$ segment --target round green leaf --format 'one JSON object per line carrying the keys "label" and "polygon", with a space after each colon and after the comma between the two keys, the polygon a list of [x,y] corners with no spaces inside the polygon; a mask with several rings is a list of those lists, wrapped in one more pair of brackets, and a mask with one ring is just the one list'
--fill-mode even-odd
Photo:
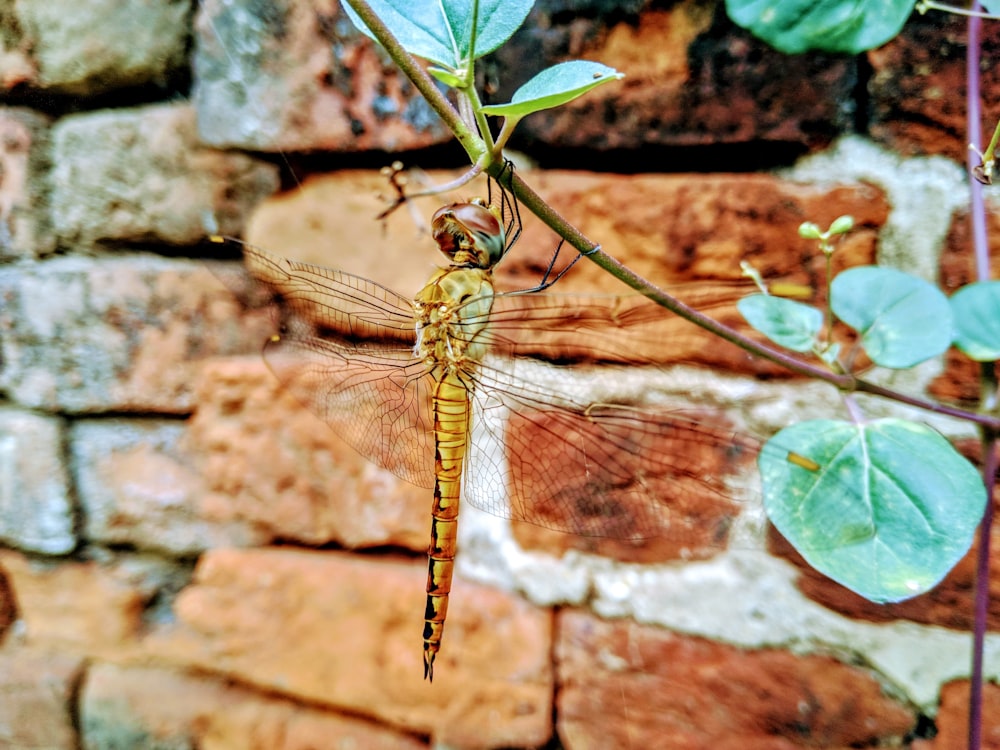
{"label": "round green leaf", "polygon": [[915,5],[915,0],[726,0],[726,10],[731,19],[785,54],[796,54],[812,50],[856,54],[880,46],[898,34]]}
{"label": "round green leaf", "polygon": [[578,60],[564,62],[543,70],[522,86],[514,94],[510,103],[486,106],[481,109],[485,114],[509,117],[523,117],[533,112],[562,105],[607,82],[620,79],[625,76],[613,68],[591,61]]}
{"label": "round green leaf", "polygon": [[944,352],[950,345],[952,337],[952,314],[947,298],[934,286],[916,277],[894,269],[867,266],[848,269],[833,279],[831,289],[831,308],[838,318],[862,334],[862,345],[872,361],[883,366],[900,369],[910,367]]}
{"label": "round green leaf", "polygon": [[758,460],[762,478],[766,513],[775,526],[814,568],[873,602],[893,602],[916,596],[934,587],[968,550],[985,507],[986,493],[978,472],[940,434],[922,425],[895,419],[884,419],[861,425],[832,420],[817,420],[796,424],[778,433],[761,451]]}
{"label": "round green leaf", "polygon": [[[468,0],[369,0],[369,4],[408,52],[438,64],[447,69],[458,69],[468,64],[472,25],[472,3]],[[533,6],[533,0],[480,0],[475,45],[475,59],[487,54],[506,42],[522,24]],[[356,27],[373,40],[373,35],[345,0],[341,0],[342,5]]]}
{"label": "round green leaf", "polygon": [[812,307],[796,301],[771,295],[757,294],[739,300],[737,306],[740,312],[750,325],[776,343],[793,351],[806,352],[812,349],[823,323],[822,312]]}
{"label": "round green leaf", "polygon": [[957,291],[950,299],[955,325],[955,345],[972,359],[985,362],[1000,359],[1000,281],[990,281],[970,284]]}

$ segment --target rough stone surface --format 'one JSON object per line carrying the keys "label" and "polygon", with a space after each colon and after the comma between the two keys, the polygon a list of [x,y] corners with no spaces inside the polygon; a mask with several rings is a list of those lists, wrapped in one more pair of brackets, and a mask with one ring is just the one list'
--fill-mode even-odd
{"label": "rough stone surface", "polygon": [[[877,232],[890,210],[879,190],[861,183],[820,187],[791,182],[765,175],[601,175],[583,172],[547,171],[523,175],[556,209],[587,236],[600,239],[603,249],[641,275],[676,292],[681,299],[723,321],[748,332],[734,302],[754,289],[741,275],[740,261],[752,262],[769,284],[805,285],[810,290],[825,288],[825,261],[814,245],[798,237],[798,225],[807,220],[826,226],[842,213],[855,216],[857,230],[838,248],[834,270],[873,262]],[[350,172],[305,183],[298,197],[282,196],[263,202],[249,223],[249,239],[275,253],[364,275],[409,297],[422,286],[439,256],[428,239],[417,240],[398,223],[390,224],[383,236],[374,218],[379,205],[371,176]],[[536,350],[562,359],[589,358],[581,340],[603,348],[602,355],[657,362],[707,365],[743,373],[788,374],[775,366],[747,359],[746,354],[674,316],[653,309],[656,324],[637,328],[637,334],[627,335],[619,328],[592,332],[583,340],[576,329],[580,307],[594,304],[578,298],[565,300],[566,315],[545,311],[549,319],[567,319],[569,330],[531,339]],[[497,270],[500,290],[526,289],[538,283],[558,243],[556,237],[524,211],[521,238]],[[624,294],[631,291],[594,265],[582,260],[558,285],[556,292]],[[530,309],[532,300],[510,298],[513,306]],[[575,255],[567,248],[560,257],[560,268]],[[637,298],[629,303],[648,311],[652,309]],[[482,192],[470,187],[461,193],[466,198]],[[431,182],[443,182],[443,175],[431,174]],[[430,210],[425,204],[421,213],[425,221]]]}
{"label": "rough stone surface", "polygon": [[348,548],[390,546],[425,551],[429,541],[431,490],[408,484],[356,453],[331,428],[312,415],[283,388],[259,356],[214,362],[203,370],[198,387],[196,412],[189,424],[185,447],[198,464],[207,491],[192,505],[205,520],[238,519],[269,539],[294,540],[310,545],[337,544]]}
{"label": "rough stone surface", "polygon": [[342,554],[273,550],[215,550],[202,556],[193,585],[185,589],[174,605],[180,627],[149,647],[174,662],[221,673],[267,689],[371,717],[431,737],[435,744],[462,747],[529,747],[544,744],[551,732],[552,672],[550,662],[551,615],[515,597],[462,581],[455,581],[443,645],[432,686],[422,680],[421,628],[424,609],[425,564],[392,562]]}
{"label": "rough stone surface", "polygon": [[127,668],[98,662],[88,670],[81,693],[80,708],[82,747],[86,750],[104,750],[108,748],[209,748],[215,750],[319,750],[325,748],[370,748],[374,750],[416,750],[427,747],[423,742],[363,720],[346,717],[278,698],[264,696],[217,679],[159,668],[137,667]]}
{"label": "rough stone surface", "polygon": [[185,103],[83,113],[63,118],[53,128],[52,212],[54,228],[63,243],[86,244],[101,242],[158,242],[174,245],[197,245],[210,233],[239,234],[248,209],[278,188],[278,168],[243,154],[222,152],[200,146],[195,132],[195,110]]}
{"label": "rough stone surface", "polygon": [[[959,750],[968,746],[970,684],[966,681],[953,681],[942,686],[939,711],[935,719],[936,735],[930,739],[916,739],[912,745],[912,750]],[[981,750],[997,750],[1000,746],[1000,688],[994,683],[986,683],[983,687]]]}
{"label": "rough stone surface", "polygon": [[83,412],[125,411],[179,413],[191,411],[194,375],[206,357],[259,350],[270,324],[266,315],[237,317],[238,306],[222,285],[202,264],[137,255],[124,259],[59,258],[41,264],[0,268],[0,357],[5,365],[0,372],[0,386],[13,399],[26,407]]}
{"label": "rough stone surface", "polygon": [[10,545],[24,550],[49,554],[65,554],[76,546],[74,510],[70,495],[69,477],[63,459],[63,437],[61,420],[12,409],[1,409],[0,414],[0,539]]}
{"label": "rough stone surface", "polygon": [[20,83],[60,93],[85,96],[148,83],[163,85],[184,66],[191,8],[190,0],[29,0],[25,2],[5,3],[3,14],[4,33],[0,37],[0,86],[8,89]]}
{"label": "rough stone surface", "polygon": [[335,543],[347,547],[399,546],[421,551],[427,547],[431,490],[411,486],[356,454],[330,429],[293,400],[256,355],[207,363],[197,386],[196,413],[187,426],[175,421],[107,419],[77,420],[70,431],[70,447],[85,522],[84,535],[92,543],[126,545],[187,557],[212,547],[255,546],[279,540],[315,545]]}
{"label": "rough stone surface", "polygon": [[87,542],[108,545],[128,545],[176,556],[191,556],[214,546],[245,546],[267,542],[268,535],[230,505],[228,514],[220,513],[216,503],[206,496],[204,484],[191,463],[185,460],[182,444],[185,432],[184,426],[176,421],[101,419],[73,422],[69,440],[76,482],[85,521],[83,532]]}
{"label": "rough stone surface", "polygon": [[109,655],[120,660],[137,651],[139,638],[146,628],[162,617],[169,620],[154,600],[180,588],[186,577],[185,570],[152,557],[134,556],[98,562],[94,561],[61,563],[33,561],[13,551],[0,551],[0,570],[6,577],[17,603],[19,620],[15,639],[8,638],[6,645],[58,649],[62,651],[87,655]]}
{"label": "rough stone surface", "polygon": [[0,107],[0,182],[0,261],[36,257],[54,250],[55,238],[50,228],[45,178],[49,163],[49,118],[26,108]]}
{"label": "rough stone surface", "polygon": [[14,750],[76,750],[79,746],[74,721],[74,704],[83,664],[79,657],[53,653],[34,649],[18,649],[8,646],[0,650],[0,746]]}
{"label": "rough stone surface", "polygon": [[627,621],[604,621],[580,612],[566,611],[559,615],[556,656],[558,677],[557,730],[566,747],[646,747],[792,750],[809,747],[854,747],[898,742],[913,728],[915,717],[910,710],[886,696],[870,674],[827,657],[799,657],[780,650],[745,651],[719,643],[684,636]]}
{"label": "rough stone surface", "polygon": [[451,135],[412,85],[377,46],[357,31],[336,0],[284,0],[267,4],[227,3],[215,0],[200,5],[196,26],[196,46],[193,63],[195,79],[193,98],[198,112],[199,132],[204,142],[218,146],[234,146],[266,151],[319,149],[350,152],[372,149],[394,152],[448,141]]}
{"label": "rough stone surface", "polygon": [[[955,14],[931,12],[924,15],[914,14],[904,26],[900,34],[885,45],[867,53],[874,73],[868,87],[871,97],[871,135],[902,154],[926,153],[946,155],[961,163],[965,162],[968,147],[965,122],[966,104],[966,19]],[[983,128],[985,142],[979,146],[984,150],[995,125],[998,112],[994,104],[1000,91],[1000,76],[994,66],[986,63],[995,59],[1000,51],[1000,31],[995,24],[987,22],[982,27],[981,101],[985,104]]]}
{"label": "rough stone surface", "polygon": [[[541,160],[547,158],[543,147],[569,147],[602,150],[769,142],[811,147],[821,145],[851,127],[856,67],[848,57],[813,54],[797,56],[794,63],[727,20],[722,4],[690,0],[662,8],[648,8],[646,3],[594,3],[584,12],[567,12],[563,3],[538,3],[523,28],[494,55],[501,87],[494,101],[508,102],[514,90],[544,68],[567,59],[583,58],[601,62],[626,73],[626,79],[599,87],[566,106],[533,114],[519,125],[520,142]],[[686,157],[683,153],[663,158],[663,168],[677,169],[669,163]],[[643,153],[644,170],[658,167]],[[739,158],[753,160],[754,152],[743,152]],[[685,168],[698,168],[692,161]]]}

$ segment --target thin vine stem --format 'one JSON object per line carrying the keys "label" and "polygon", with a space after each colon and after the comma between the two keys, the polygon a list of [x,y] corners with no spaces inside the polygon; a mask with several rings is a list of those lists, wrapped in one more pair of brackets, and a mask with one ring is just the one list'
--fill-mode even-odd
{"label": "thin vine stem", "polygon": [[606,253],[551,207],[525,182],[490,154],[481,140],[471,132],[416,59],[403,48],[365,0],[346,0],[400,68],[454,132],[474,163],[515,195],[522,205],[587,258],[620,281],[668,310],[752,354],[764,358],[798,374],[824,381],[844,392],[864,392],[928,411],[981,425],[1000,433],[1000,417],[950,406],[891,390],[852,375],[834,373],[823,367],[803,361],[781,350],[751,339],[680,301],[661,288],[636,274],[617,260]]}

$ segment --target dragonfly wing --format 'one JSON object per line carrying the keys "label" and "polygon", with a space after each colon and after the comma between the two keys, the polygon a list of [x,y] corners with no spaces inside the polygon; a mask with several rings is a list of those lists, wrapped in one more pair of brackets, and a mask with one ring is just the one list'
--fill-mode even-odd
{"label": "dragonfly wing", "polygon": [[362,455],[414,484],[432,488],[434,481],[433,421],[429,403],[433,382],[423,364],[414,358],[415,327],[412,302],[386,288],[360,277],[282,258],[250,246],[243,247],[246,266],[260,287],[270,295],[278,311],[278,333],[265,347],[265,361],[277,377],[299,402],[322,419]]}
{"label": "dragonfly wing", "polygon": [[[576,401],[564,391],[520,381],[504,365],[492,360],[477,371],[474,393],[476,424],[480,439],[472,443],[469,465],[475,480],[468,482],[467,497],[471,503],[491,513],[574,534],[639,540],[657,537],[698,538],[711,545],[720,545],[738,508],[724,482],[736,465],[756,455],[757,443],[723,427],[712,427],[664,410]],[[511,490],[508,503],[494,485],[506,480]]]}

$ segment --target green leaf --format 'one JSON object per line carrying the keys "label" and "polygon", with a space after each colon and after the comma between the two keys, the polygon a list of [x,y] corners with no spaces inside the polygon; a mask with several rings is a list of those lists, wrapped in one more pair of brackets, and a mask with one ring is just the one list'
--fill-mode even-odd
{"label": "green leaf", "polygon": [[985,507],[986,493],[978,472],[940,434],[922,425],[895,419],[885,419],[862,425],[830,420],[803,422],[784,429],[765,445],[758,459],[763,484],[765,508],[772,523],[814,568],[873,602],[897,602],[932,589],[968,550]]}
{"label": "green leaf", "polygon": [[518,89],[513,96],[510,103],[482,107],[484,114],[520,118],[537,111],[561,105],[578,97],[596,87],[605,83],[623,78],[624,74],[620,73],[613,68],[591,61],[578,60],[564,62],[543,70]]}
{"label": "green leaf", "polygon": [[848,269],[834,279],[831,286],[831,308],[838,318],[862,334],[862,345],[872,360],[879,365],[900,369],[909,367],[945,352],[952,340],[952,314],[947,298],[934,286],[916,277],[894,269],[867,266]]}
{"label": "green leaf", "polygon": [[750,325],[776,343],[793,351],[806,352],[812,349],[823,323],[822,312],[812,307],[796,301],[771,295],[757,294],[740,299],[737,305],[740,312]]}
{"label": "green leaf", "polygon": [[973,360],[985,362],[1000,359],[1000,281],[990,281],[970,284],[957,291],[950,299],[956,331],[954,341],[956,346]]}
{"label": "green leaf", "polygon": [[731,19],[780,51],[791,55],[813,50],[857,54],[880,46],[898,34],[914,7],[916,0],[726,0],[726,10]]}
{"label": "green leaf", "polygon": [[[447,69],[455,70],[468,66],[472,24],[472,0],[369,0],[369,4],[409,53],[434,62]],[[480,0],[474,56],[478,58],[496,49],[509,39],[522,24],[533,6],[535,0]],[[356,27],[372,39],[373,34],[344,0],[340,2]]]}

